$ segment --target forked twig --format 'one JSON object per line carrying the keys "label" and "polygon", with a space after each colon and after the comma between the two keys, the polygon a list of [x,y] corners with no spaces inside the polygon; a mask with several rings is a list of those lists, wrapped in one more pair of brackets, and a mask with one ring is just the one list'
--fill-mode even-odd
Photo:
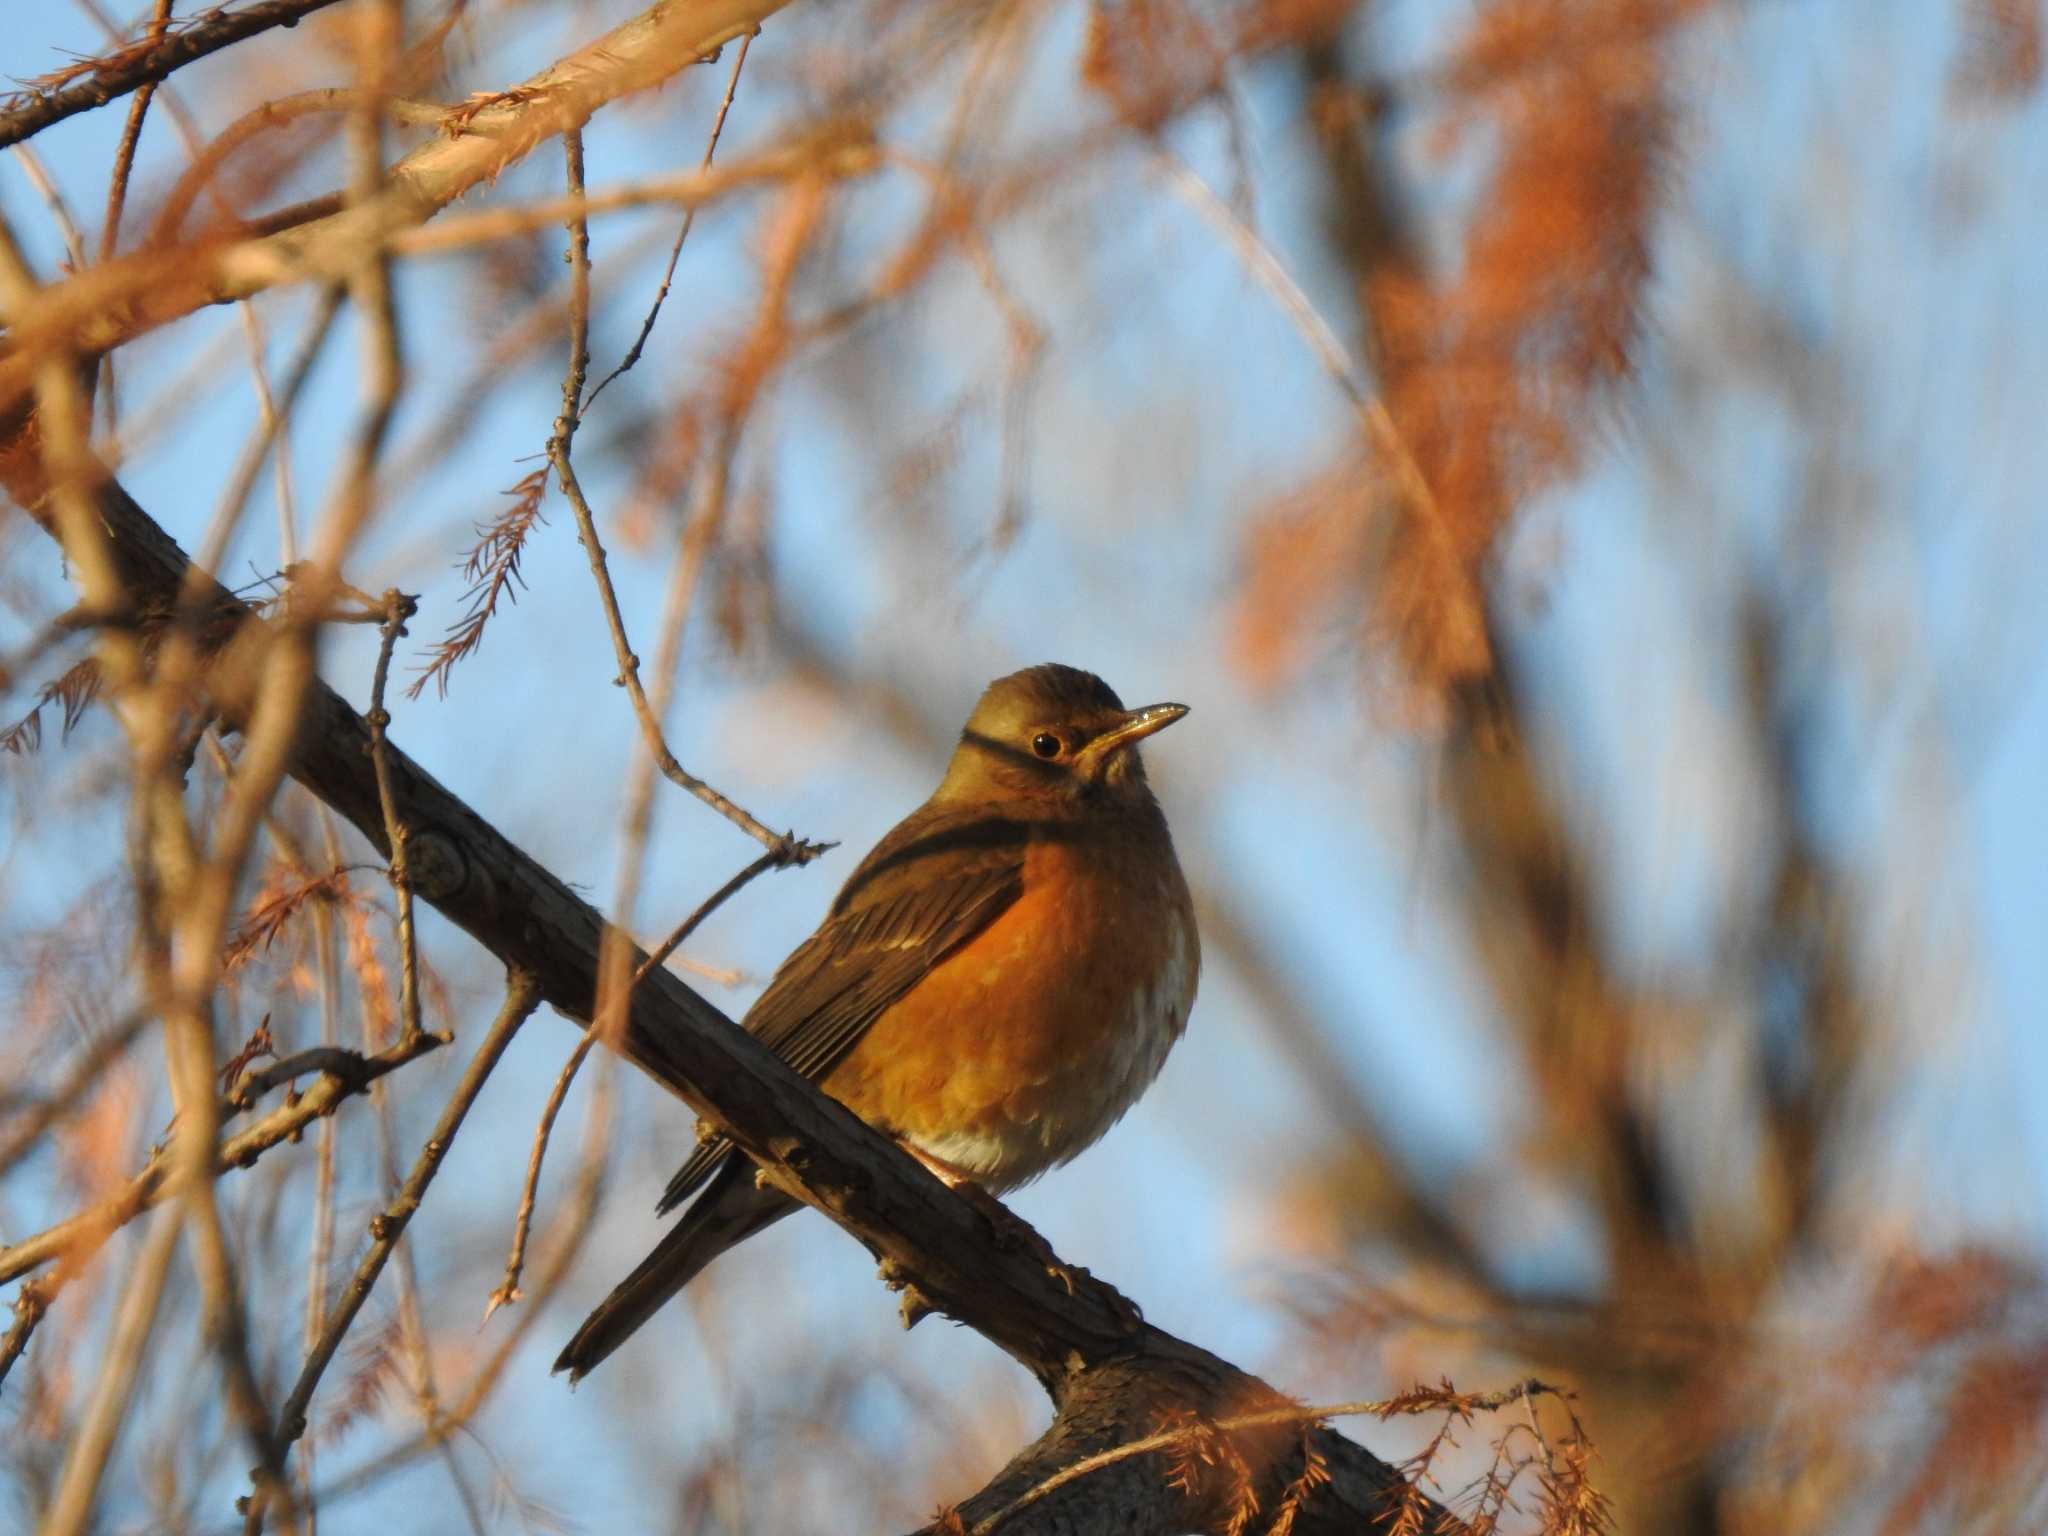
{"label": "forked twig", "polygon": [[572,462],[573,441],[580,423],[589,357],[589,264],[587,222],[582,211],[583,157],[580,132],[564,133],[572,211],[569,221],[572,282],[570,311],[571,353],[563,384],[562,408],[546,446],[546,455],[575,517],[611,635],[619,670],[617,681],[626,689],[649,752],[666,778],[718,812],[770,850],[779,866],[802,866],[833,845],[798,839],[791,833],[776,833],[707,782],[687,772],[670,750],[641,680],[639,658],[632,649],[594,516]]}

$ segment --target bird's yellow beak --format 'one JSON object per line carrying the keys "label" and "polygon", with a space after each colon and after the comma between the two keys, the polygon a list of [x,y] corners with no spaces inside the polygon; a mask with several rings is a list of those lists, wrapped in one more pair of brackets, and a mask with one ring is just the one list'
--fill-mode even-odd
{"label": "bird's yellow beak", "polygon": [[1179,703],[1160,703],[1127,712],[1121,723],[1093,737],[1087,744],[1087,752],[1093,756],[1105,756],[1155,733],[1174,723],[1189,713],[1189,707]]}

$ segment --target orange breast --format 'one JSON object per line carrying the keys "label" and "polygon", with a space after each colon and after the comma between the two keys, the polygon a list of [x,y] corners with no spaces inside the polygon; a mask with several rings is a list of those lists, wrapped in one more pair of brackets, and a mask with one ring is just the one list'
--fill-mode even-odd
{"label": "orange breast", "polygon": [[1187,1021],[1199,960],[1187,891],[1169,851],[1163,861],[1130,858],[1135,849],[1034,841],[1026,855],[1022,895],[1006,912],[883,1015],[823,1086],[863,1117],[998,1190],[1012,1187],[1073,1156],[1105,1131],[1151,1080]]}

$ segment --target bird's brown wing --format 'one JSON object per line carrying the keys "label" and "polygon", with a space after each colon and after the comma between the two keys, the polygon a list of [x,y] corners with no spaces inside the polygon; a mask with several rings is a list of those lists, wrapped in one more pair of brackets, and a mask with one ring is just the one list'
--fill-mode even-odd
{"label": "bird's brown wing", "polygon": [[[1026,825],[983,811],[942,813],[920,812],[902,823],[872,851],[846,883],[822,926],[791,954],[745,1019],[745,1027],[798,1072],[815,1081],[828,1077],[880,1015],[1012,904],[1022,892]],[[702,1140],[665,1191],[658,1210],[665,1213],[690,1196],[733,1150],[723,1136]]]}

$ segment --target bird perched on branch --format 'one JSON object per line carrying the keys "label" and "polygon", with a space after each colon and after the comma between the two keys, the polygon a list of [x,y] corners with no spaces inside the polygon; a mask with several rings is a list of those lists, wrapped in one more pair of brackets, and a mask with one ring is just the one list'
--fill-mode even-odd
{"label": "bird perched on branch", "polygon": [[[819,929],[787,958],[743,1024],[776,1054],[952,1183],[971,1181],[1000,1195],[1071,1159],[1102,1136],[1153,1080],[1185,1026],[1198,984],[1199,943],[1190,896],[1137,745],[1188,712],[1175,702],[1128,710],[1098,676],[1050,663],[997,679],[980,696],[938,789],[878,843],[849,878]],[[554,1364],[574,1380],[593,1369],[714,1258],[799,1207],[791,1196],[757,1183],[751,1161],[722,1137],[703,1140],[668,1186],[659,1210],[697,1199],[651,1253],[584,1323]]]}

